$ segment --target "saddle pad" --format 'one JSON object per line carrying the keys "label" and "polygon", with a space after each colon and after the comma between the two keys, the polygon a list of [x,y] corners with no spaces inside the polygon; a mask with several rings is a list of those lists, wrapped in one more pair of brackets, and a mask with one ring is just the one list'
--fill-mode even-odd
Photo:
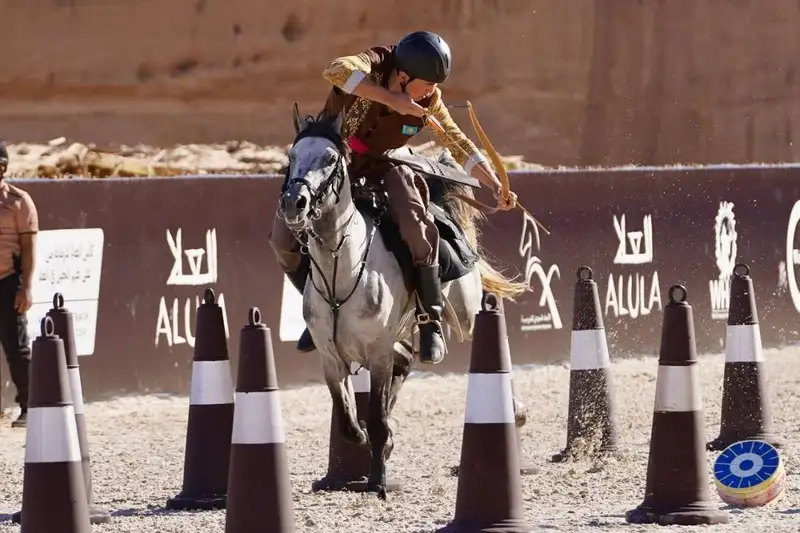
{"label": "saddle pad", "polygon": [[421,174],[431,177],[443,179],[455,182],[475,188],[480,188],[481,184],[477,179],[470,176],[463,172],[443,164],[426,156],[415,154],[401,150],[396,150],[382,156],[383,158],[396,163],[405,164]]}
{"label": "saddle pad", "polygon": [[[470,246],[462,230],[452,222],[444,209],[435,204],[429,204],[429,210],[433,217],[440,236],[438,257],[439,271],[439,276],[442,282],[448,282],[459,278],[467,274],[471,271],[478,260],[478,256]],[[404,275],[408,287],[413,287],[413,263],[409,247],[401,236],[398,227],[385,213],[381,218],[379,228],[384,243],[388,250],[394,253]],[[356,206],[362,213],[369,214],[374,213],[374,204],[366,198],[355,198]]]}

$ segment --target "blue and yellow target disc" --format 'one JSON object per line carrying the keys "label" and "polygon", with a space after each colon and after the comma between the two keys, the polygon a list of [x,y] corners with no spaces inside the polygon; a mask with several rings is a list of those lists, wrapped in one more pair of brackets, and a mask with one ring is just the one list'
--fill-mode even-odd
{"label": "blue and yellow target disc", "polygon": [[731,505],[750,507],[765,505],[780,495],[783,491],[785,484],[785,473],[782,461],[777,449],[768,443],[757,440],[745,440],[730,445],[719,455],[714,464],[714,477],[717,490],[722,500]]}

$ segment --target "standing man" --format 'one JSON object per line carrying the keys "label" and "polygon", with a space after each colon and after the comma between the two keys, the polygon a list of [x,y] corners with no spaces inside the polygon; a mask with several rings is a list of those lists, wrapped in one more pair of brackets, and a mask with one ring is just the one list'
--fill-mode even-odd
{"label": "standing man", "polygon": [[35,243],[38,230],[38,214],[34,203],[27,192],[7,183],[5,176],[8,164],[8,155],[6,147],[0,143],[0,340],[17,393],[16,400],[21,410],[19,417],[11,423],[12,427],[26,427],[28,397],[30,350],[26,313],[32,305],[32,286],[35,263]]}

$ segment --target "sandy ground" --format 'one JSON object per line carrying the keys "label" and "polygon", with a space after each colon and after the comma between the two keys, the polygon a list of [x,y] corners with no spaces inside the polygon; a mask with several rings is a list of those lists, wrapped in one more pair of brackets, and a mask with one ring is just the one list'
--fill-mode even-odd
{"label": "sandy ground", "polygon": [[[325,473],[330,402],[327,390],[319,386],[283,391],[282,398],[298,533],[432,532],[453,517],[457,480],[447,473],[459,460],[466,382],[465,376],[433,377],[409,380],[395,410],[398,426],[390,473],[405,486],[403,492],[390,493],[388,502],[380,502],[374,495],[310,493],[311,482]],[[657,363],[655,358],[619,361],[613,365],[621,442],[629,449],[625,458],[598,463],[589,460],[565,465],[549,463],[550,456],[564,445],[567,409],[568,369],[560,365],[515,372],[515,390],[528,407],[528,423],[522,430],[523,451],[528,460],[542,467],[542,473],[522,478],[526,516],[536,531],[664,531],[659,526],[628,526],[623,513],[639,504],[643,498]],[[95,532],[223,533],[225,512],[183,513],[164,512],[165,500],[180,491],[188,399],[150,396],[87,404],[87,410],[92,456],[95,501],[115,514],[110,524],[94,527]],[[796,532],[800,523],[800,486],[797,455],[800,438],[800,367],[797,363],[800,347],[767,352],[769,378],[777,431],[790,442],[782,453],[789,477],[784,495],[765,508],[730,511],[731,524],[714,526],[716,532]],[[0,514],[19,510],[22,484],[24,431],[9,429],[6,422],[0,430]],[[715,437],[718,431],[723,363],[722,355],[702,357],[701,376],[708,439]],[[0,531],[19,531],[3,516]],[[721,508],[727,507],[711,492]],[[709,453],[709,466],[716,456]]]}

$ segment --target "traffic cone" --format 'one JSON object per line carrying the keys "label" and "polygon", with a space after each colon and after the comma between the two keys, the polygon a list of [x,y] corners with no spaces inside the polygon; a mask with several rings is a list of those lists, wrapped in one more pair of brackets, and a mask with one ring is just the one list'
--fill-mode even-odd
{"label": "traffic cone", "polygon": [[249,310],[248,323],[241,330],[234,420],[231,441],[229,487],[225,529],[225,533],[293,533],[295,529],[291,487],[285,445],[285,435],[270,330],[262,323],[259,308]]}
{"label": "traffic cone", "polygon": [[516,433],[511,380],[511,360],[508,348],[505,318],[499,308],[498,298],[493,294],[484,294],[482,308],[476,318],[472,345],[456,504],[454,519],[446,526],[438,530],[439,533],[529,533],[533,527],[525,522],[522,504],[521,479]]}
{"label": "traffic cone", "polygon": [[654,409],[644,502],[636,508],[626,513],[626,522],[638,524],[683,525],[710,525],[727,523],[730,517],[711,502],[708,468],[703,441],[704,428],[692,308],[686,300],[687,292],[682,285],[673,285],[669,291],[669,302],[664,308]]}
{"label": "traffic cone", "polygon": [[[515,420],[515,426],[516,444],[518,453],[520,468],[520,474],[524,476],[540,473],[541,469],[529,461],[524,455],[522,451],[520,433],[519,428],[525,425],[526,421],[526,415],[523,407],[520,402],[511,401]],[[456,465],[451,468],[451,476],[458,476],[460,471],[460,465]],[[510,345],[508,336],[506,336],[505,342],[509,355],[511,352]],[[512,379],[512,399],[514,398],[513,383]],[[502,300],[501,302],[501,310],[502,308]]]}
{"label": "traffic cone", "polygon": [[726,355],[724,371],[720,435],[707,445],[707,449],[716,451],[723,450],[735,442],[746,440],[757,440],[766,442],[777,448],[783,447],[784,441],[773,433],[772,412],[764,370],[764,358],[754,290],[749,266],[745,264],[736,264],[730,286],[730,301],[726,337]]}
{"label": "traffic cone", "polygon": [[[64,345],[71,397],[73,402],[78,439],[81,451],[83,475],[91,524],[106,523],[111,519],[109,513],[96,506],[93,502],[90,457],[86,426],[81,379],[76,346],[75,345],[73,315],[64,306],[64,299],[62,293],[55,293],[53,301],[53,308],[46,314],[53,320],[54,334],[61,338]],[[19,523],[21,519],[21,512],[17,512],[12,515],[12,522]]]}
{"label": "traffic cone", "polygon": [[203,302],[197,311],[195,342],[191,381],[182,492],[167,501],[167,510],[209,510],[225,508],[231,440],[234,411],[233,388],[222,309],[216,302],[213,289],[205,289]]}
{"label": "traffic cone", "polygon": [[[312,491],[343,491],[362,492],[366,490],[371,458],[370,451],[347,441],[338,433],[339,423],[336,412],[332,409],[329,442],[329,452],[327,473],[324,477],[312,483]],[[349,378],[354,394],[358,420],[366,421],[369,410],[370,386],[370,372],[356,363],[351,363],[351,374]],[[401,489],[400,483],[390,478],[387,482],[386,488],[388,493]]]}
{"label": "traffic cone", "polygon": [[86,491],[81,462],[81,452],[70,388],[63,340],[55,335],[53,321],[48,315],[41,321],[41,334],[32,343],[29,402],[23,486],[23,502],[21,512],[21,533],[90,533],[91,529]]}
{"label": "traffic cone", "polygon": [[81,377],[75,340],[73,315],[64,306],[64,299],[62,293],[55,293],[53,301],[53,307],[47,314],[53,321],[55,334],[59,336],[63,341],[65,349],[67,369],[75,414],[76,424],[82,459],[82,466],[86,489],[90,520],[92,524],[107,523],[110,519],[110,514],[94,504],[92,488],[90,454],[86,426]]}
{"label": "traffic cone", "polygon": [[612,397],[612,381],[610,373],[610,359],[597,285],[590,267],[582,266],[577,270],[577,280],[574,291],[573,322],[571,339],[569,399],[566,448],[552,457],[552,462],[563,462],[586,455],[596,455],[617,451],[617,432]]}

